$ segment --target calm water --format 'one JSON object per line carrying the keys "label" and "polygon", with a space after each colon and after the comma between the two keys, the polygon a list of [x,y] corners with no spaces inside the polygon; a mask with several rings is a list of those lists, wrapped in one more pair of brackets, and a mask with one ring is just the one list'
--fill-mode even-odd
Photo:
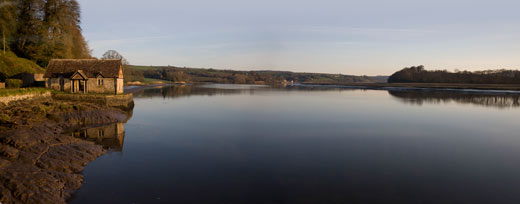
{"label": "calm water", "polygon": [[103,132],[105,139],[92,141],[109,141],[112,151],[89,164],[84,171],[85,183],[70,203],[263,203],[501,203],[520,203],[520,112],[519,95],[417,91],[359,90],[317,87],[277,89],[247,86],[211,85],[199,87],[181,86],[145,89],[135,94],[135,106],[132,119],[124,125],[124,136],[119,130],[111,136],[111,129],[120,128],[121,124],[109,126]]}

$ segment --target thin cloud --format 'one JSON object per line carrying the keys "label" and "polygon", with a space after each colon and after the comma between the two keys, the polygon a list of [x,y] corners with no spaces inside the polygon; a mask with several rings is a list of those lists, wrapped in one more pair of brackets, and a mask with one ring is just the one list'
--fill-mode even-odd
{"label": "thin cloud", "polygon": [[133,44],[144,43],[153,41],[158,40],[173,38],[173,36],[152,36],[150,37],[141,37],[125,38],[117,39],[97,40],[92,40],[90,45],[92,48],[109,47],[116,47],[122,45]]}
{"label": "thin cloud", "polygon": [[345,33],[368,34],[383,34],[381,35],[388,34],[423,34],[439,32],[436,30],[417,29],[407,28],[368,28],[346,27],[324,26],[296,26],[291,29],[294,31],[312,32],[333,33]]}

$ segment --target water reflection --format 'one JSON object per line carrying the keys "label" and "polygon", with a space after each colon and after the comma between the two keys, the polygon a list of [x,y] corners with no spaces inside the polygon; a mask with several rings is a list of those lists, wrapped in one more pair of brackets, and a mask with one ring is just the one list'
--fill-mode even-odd
{"label": "water reflection", "polygon": [[95,142],[97,144],[102,145],[106,149],[118,152],[122,151],[123,147],[125,134],[124,127],[124,123],[113,123],[113,124],[95,127],[81,129],[71,132],[71,136],[82,139]]}
{"label": "water reflection", "polygon": [[73,128],[66,132],[73,137],[95,142],[97,144],[108,150],[116,152],[122,152],[123,148],[125,136],[125,124],[132,118],[133,114],[133,110],[134,106],[133,105],[126,107],[120,107],[119,109],[125,113],[126,117],[125,121],[108,124],[104,124],[91,126],[82,126]]}
{"label": "water reflection", "polygon": [[172,98],[190,96],[201,96],[228,95],[235,94],[252,93],[258,89],[265,87],[260,86],[250,85],[234,86],[236,87],[229,86],[226,88],[220,86],[216,84],[212,84],[208,85],[195,86],[189,85],[182,85],[160,86],[152,87],[138,90],[134,92],[134,98],[150,98],[155,97]]}
{"label": "water reflection", "polygon": [[460,104],[469,104],[481,106],[500,108],[516,108],[520,107],[520,95],[516,94],[484,93],[486,92],[478,93],[457,92],[437,91],[411,90],[388,90],[389,94],[394,97],[398,99],[402,102],[409,104],[418,105],[422,105],[426,103],[433,104],[437,104],[454,102]]}
{"label": "water reflection", "polygon": [[[71,203],[315,203],[500,203],[520,203],[520,173],[520,158],[510,155],[520,155],[519,127],[515,121],[520,113],[520,109],[501,110],[468,106],[462,107],[459,103],[482,104],[493,105],[507,102],[510,96],[455,93],[388,92],[384,90],[331,89],[326,87],[300,88],[254,88],[220,89],[192,86],[171,86],[143,90],[135,97],[149,97],[153,99],[136,100],[135,116],[125,127],[126,134],[124,154],[108,154],[89,164],[84,172],[86,182]],[[443,105],[411,106],[401,103],[409,101],[454,101]],[[101,135],[93,131],[93,142]],[[227,95],[224,97],[204,97],[209,95]],[[177,100],[163,100],[163,97],[171,97]],[[84,131],[84,138],[88,137],[89,131]]]}
{"label": "water reflection", "polygon": [[[439,91],[441,90],[426,90],[401,89],[397,90],[379,90],[386,91],[393,97],[406,104],[422,105],[426,103],[435,104],[448,103],[452,102],[460,104],[470,104],[489,107],[502,108],[515,108],[520,107],[520,94],[485,92]],[[320,91],[336,91],[340,92],[349,91],[372,91],[368,89],[363,89],[323,86],[293,86],[272,88],[252,85],[239,85],[241,86],[230,85],[224,86],[216,84],[209,84],[211,85],[187,86],[185,85],[161,86],[139,90],[134,93],[135,98],[150,98],[154,97],[171,98],[194,96],[208,96],[223,95],[246,94],[253,94],[264,91],[303,91],[307,92]]]}

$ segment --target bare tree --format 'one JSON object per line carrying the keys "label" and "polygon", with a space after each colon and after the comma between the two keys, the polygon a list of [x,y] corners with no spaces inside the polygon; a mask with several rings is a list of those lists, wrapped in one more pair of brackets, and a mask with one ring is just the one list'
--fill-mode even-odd
{"label": "bare tree", "polygon": [[102,59],[121,59],[123,64],[125,65],[129,65],[129,63],[121,54],[114,50],[109,50],[105,52],[101,58]]}

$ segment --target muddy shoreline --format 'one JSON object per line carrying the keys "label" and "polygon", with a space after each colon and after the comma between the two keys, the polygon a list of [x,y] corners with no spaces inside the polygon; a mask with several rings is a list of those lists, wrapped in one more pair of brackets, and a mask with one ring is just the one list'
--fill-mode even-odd
{"label": "muddy shoreline", "polygon": [[83,181],[81,172],[86,165],[106,152],[103,147],[92,142],[76,138],[64,133],[72,129],[120,122],[125,122],[131,117],[132,111],[113,108],[91,103],[79,102],[56,101],[50,98],[12,102],[8,105],[0,105],[0,203],[65,203],[76,190],[80,188]]}

